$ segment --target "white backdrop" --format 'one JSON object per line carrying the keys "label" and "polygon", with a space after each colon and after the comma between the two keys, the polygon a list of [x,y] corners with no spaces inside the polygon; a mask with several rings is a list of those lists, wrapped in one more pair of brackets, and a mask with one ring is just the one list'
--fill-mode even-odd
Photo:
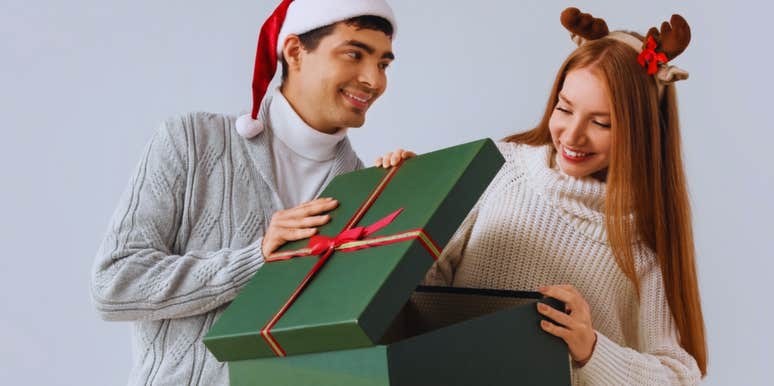
{"label": "white backdrop", "polygon": [[[155,127],[167,116],[193,110],[236,112],[249,108],[251,70],[258,27],[277,3],[272,0],[215,2],[193,1],[3,0],[0,4],[0,171],[0,234],[4,256],[0,261],[0,383],[6,385],[124,385],[130,365],[129,324],[101,322],[90,303],[88,284],[92,259],[117,200]],[[774,313],[770,305],[774,259],[772,129],[770,54],[762,32],[769,22],[772,6],[749,0],[722,6],[715,2],[653,0],[628,3],[600,0],[573,4],[605,18],[611,27],[644,31],[678,11],[692,25],[693,43],[676,62],[692,75],[678,86],[710,357],[707,385],[763,385],[771,382]],[[390,88],[370,112],[365,127],[350,131],[356,148],[367,163],[383,152],[400,146],[423,152],[482,137],[497,138],[532,127],[539,117],[556,70],[573,46],[558,20],[565,3],[552,1],[504,1],[391,0],[400,24],[394,47],[398,58],[389,72]]]}

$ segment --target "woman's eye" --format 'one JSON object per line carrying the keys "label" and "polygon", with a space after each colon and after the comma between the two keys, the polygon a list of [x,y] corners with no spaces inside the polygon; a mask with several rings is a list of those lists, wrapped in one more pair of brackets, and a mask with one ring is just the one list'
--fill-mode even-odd
{"label": "woman's eye", "polygon": [[569,113],[571,112],[567,109],[559,106],[556,106],[556,110],[560,111],[564,113]]}
{"label": "woman's eye", "polygon": [[597,122],[599,121],[593,121],[593,123],[604,128],[611,128],[611,124],[607,123]]}

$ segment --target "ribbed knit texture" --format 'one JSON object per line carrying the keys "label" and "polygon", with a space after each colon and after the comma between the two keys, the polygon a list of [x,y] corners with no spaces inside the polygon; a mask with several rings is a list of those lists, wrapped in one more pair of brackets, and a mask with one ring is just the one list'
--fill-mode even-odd
{"label": "ribbed knit texture", "polygon": [[[262,236],[274,212],[282,208],[272,171],[271,155],[272,131],[269,127],[252,139],[244,139],[234,130],[235,117],[204,113],[194,113],[168,120],[159,129],[147,147],[139,166],[113,216],[107,233],[98,251],[92,274],[91,293],[97,308],[104,319],[133,321],[133,363],[129,385],[228,385],[227,364],[217,362],[204,347],[202,339],[222,311],[263,264],[261,249]],[[338,144],[329,179],[336,175],[362,168],[362,164],[345,139]]]}
{"label": "ribbed knit texture", "polygon": [[592,320],[598,339],[594,353],[586,366],[572,369],[572,385],[648,385],[695,384],[700,381],[700,373],[694,359],[679,345],[675,326],[665,296],[660,269],[652,251],[641,245],[635,245],[636,268],[641,281],[641,298],[637,297],[634,286],[618,268],[606,237],[604,218],[605,184],[591,178],[572,178],[551,167],[549,146],[534,147],[509,143],[497,143],[507,162],[448,245],[441,258],[426,276],[426,283],[471,287],[524,290],[535,290],[542,285],[572,284],[581,292],[592,310]]}
{"label": "ribbed knit texture", "polygon": [[279,89],[275,89],[269,94],[272,99],[269,109],[268,115],[273,128],[273,168],[275,176],[282,176],[277,181],[278,193],[285,207],[293,207],[310,200],[324,188],[323,184],[331,171],[331,166],[336,155],[338,143],[345,138],[348,130],[344,128],[333,134],[322,133],[309,126],[296,112]]}

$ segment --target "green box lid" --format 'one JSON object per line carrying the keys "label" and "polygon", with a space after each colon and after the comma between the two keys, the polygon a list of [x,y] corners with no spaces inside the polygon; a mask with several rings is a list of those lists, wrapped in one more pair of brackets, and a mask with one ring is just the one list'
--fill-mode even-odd
{"label": "green box lid", "polygon": [[[340,206],[331,212],[331,221],[319,229],[318,235],[337,236],[389,172],[393,174],[356,226],[367,226],[402,208],[401,213],[390,224],[367,238],[399,234],[420,229],[436,244],[435,252],[418,238],[354,251],[336,251],[302,290],[297,298],[269,330],[270,339],[260,332],[285,304],[321,257],[307,256],[265,263],[219,318],[204,338],[204,343],[219,361],[229,361],[375,346],[434,261],[434,255],[444,247],[504,163],[503,157],[489,138],[425,154],[405,161],[398,169],[369,168],[337,176],[323,191],[320,197],[335,197]],[[309,239],[285,244],[278,253],[306,248]]]}

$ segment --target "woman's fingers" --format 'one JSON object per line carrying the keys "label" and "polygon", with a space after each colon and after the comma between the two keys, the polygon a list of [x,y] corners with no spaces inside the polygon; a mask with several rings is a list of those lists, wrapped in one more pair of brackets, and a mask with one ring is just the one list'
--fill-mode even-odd
{"label": "woman's fingers", "polygon": [[575,296],[574,294],[567,290],[555,285],[550,286],[545,286],[540,288],[539,292],[545,296],[551,297],[566,303],[570,302]]}
{"label": "woman's fingers", "polygon": [[584,310],[585,301],[577,290],[567,288],[561,285],[553,285],[549,286],[540,287],[539,292],[545,296],[551,297],[564,302],[568,311],[579,311]]}
{"label": "woman's fingers", "polygon": [[570,329],[574,329],[579,323],[569,315],[565,313],[543,303],[538,303],[537,308],[539,313],[551,319],[557,323],[565,327]]}
{"label": "woman's fingers", "polygon": [[566,341],[570,338],[571,332],[569,329],[559,326],[546,320],[541,320],[540,324],[542,329],[547,332],[553,335],[561,338]]}

